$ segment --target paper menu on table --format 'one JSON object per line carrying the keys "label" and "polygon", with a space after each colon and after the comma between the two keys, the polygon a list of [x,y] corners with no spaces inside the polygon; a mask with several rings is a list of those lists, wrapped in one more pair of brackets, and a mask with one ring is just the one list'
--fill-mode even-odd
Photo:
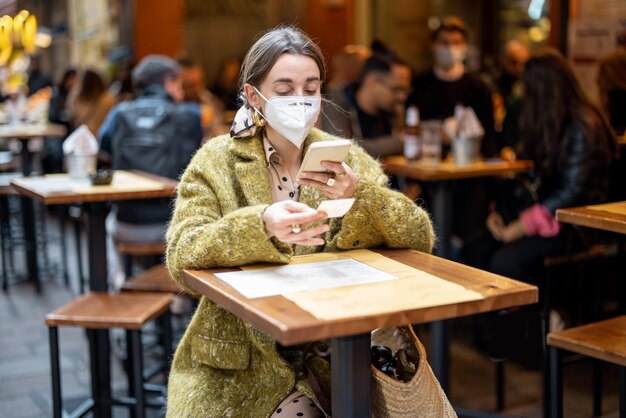
{"label": "paper menu on table", "polygon": [[234,288],[247,298],[256,298],[289,293],[341,287],[397,279],[392,275],[350,258],[343,259],[314,262],[303,264],[291,264],[282,266],[265,268],[247,269],[240,271],[214,274],[219,278]]}

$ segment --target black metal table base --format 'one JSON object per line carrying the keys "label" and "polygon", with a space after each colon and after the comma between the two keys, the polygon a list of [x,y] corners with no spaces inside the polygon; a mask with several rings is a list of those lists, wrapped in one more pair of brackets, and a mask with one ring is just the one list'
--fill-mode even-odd
{"label": "black metal table base", "polygon": [[371,373],[370,366],[371,362],[370,349],[371,342],[370,333],[336,338],[331,339],[331,350],[332,354],[331,371],[333,392],[332,397],[332,412],[334,418],[359,418],[371,416]]}

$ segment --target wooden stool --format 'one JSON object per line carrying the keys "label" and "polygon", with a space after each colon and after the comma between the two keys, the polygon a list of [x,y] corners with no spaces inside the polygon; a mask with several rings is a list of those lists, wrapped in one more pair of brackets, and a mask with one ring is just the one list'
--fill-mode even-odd
{"label": "wooden stool", "polygon": [[550,333],[547,338],[547,342],[550,352],[550,388],[551,406],[550,417],[559,418],[563,416],[562,403],[563,394],[562,381],[562,367],[560,359],[560,350],[565,350],[621,366],[619,370],[619,382],[620,418],[626,418],[626,316],[621,316],[611,319],[568,329],[558,332]]}
{"label": "wooden stool", "polygon": [[[92,389],[92,397],[79,406],[75,412],[80,417],[100,403],[133,407],[137,418],[145,418],[145,407],[154,405],[148,405],[145,398],[141,329],[148,322],[158,318],[162,319],[164,331],[165,364],[168,364],[171,351],[171,334],[169,308],[172,299],[172,295],[151,293],[133,293],[113,294],[94,292],[82,296],[46,315],[45,322],[49,329],[49,336],[53,403],[53,418],[62,418],[62,406],[61,383],[58,331],[58,326],[76,326],[85,328],[89,337]],[[98,370],[102,363],[95,355],[96,333],[112,328],[121,328],[126,330],[129,370],[129,399],[102,398],[97,392],[100,385],[110,385],[110,382],[102,382],[101,371],[105,377],[110,376],[110,370]]]}
{"label": "wooden stool", "polygon": [[147,270],[125,282],[121,289],[123,291],[161,292],[184,296],[191,296],[171,278],[169,272],[164,264],[160,264]]}
{"label": "wooden stool", "polygon": [[117,242],[116,245],[118,253],[124,257],[125,274],[127,279],[132,277],[132,261],[133,257],[146,256],[162,256],[165,254],[166,246],[163,242],[146,243],[126,242]]}

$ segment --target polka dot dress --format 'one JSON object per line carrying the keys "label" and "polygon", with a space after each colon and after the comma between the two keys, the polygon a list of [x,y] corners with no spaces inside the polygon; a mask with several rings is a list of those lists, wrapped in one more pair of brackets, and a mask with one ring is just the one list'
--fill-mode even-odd
{"label": "polka dot dress", "polygon": [[287,417],[292,418],[296,417],[313,418],[323,418],[324,414],[320,411],[314,403],[299,391],[295,391],[285,398],[273,413],[270,418],[280,418]]}
{"label": "polka dot dress", "polygon": [[292,180],[287,169],[283,164],[283,161],[265,135],[263,137],[263,145],[265,152],[266,161],[270,174],[272,186],[272,196],[273,202],[277,202],[287,200],[293,200],[297,201],[298,197],[298,188]]}

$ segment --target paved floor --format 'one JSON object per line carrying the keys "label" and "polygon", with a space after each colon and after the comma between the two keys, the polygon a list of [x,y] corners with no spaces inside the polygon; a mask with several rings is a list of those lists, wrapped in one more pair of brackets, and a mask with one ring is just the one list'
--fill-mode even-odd
{"label": "paved floor", "polygon": [[[51,416],[50,382],[47,332],[43,322],[43,315],[76,297],[78,288],[74,256],[70,262],[71,288],[66,287],[59,278],[60,254],[58,242],[48,248],[51,267],[47,276],[43,278],[43,292],[37,295],[30,283],[14,284],[7,293],[0,293],[0,418],[42,418]],[[468,331],[464,331],[464,323],[460,321],[455,328],[455,342],[452,346],[451,383],[451,399],[454,405],[494,412],[494,366],[482,353],[466,344]],[[63,395],[69,405],[76,405],[76,400],[87,396],[89,389],[86,337],[80,329],[62,328],[61,333],[61,356],[63,372]],[[507,365],[507,395],[505,415],[513,417],[541,417],[541,376],[539,371],[525,369],[512,363]],[[565,417],[591,417],[591,377],[589,361],[577,361],[565,367]],[[604,417],[617,417],[617,369],[609,366],[604,369]],[[125,390],[125,377],[119,360],[113,355],[113,389],[119,391]],[[24,255],[20,248],[15,248],[15,266],[17,271],[23,271]],[[127,411],[114,409],[115,418],[127,417]],[[68,239],[70,256],[77,253],[72,241]],[[58,229],[51,220],[47,228],[52,232]]]}

